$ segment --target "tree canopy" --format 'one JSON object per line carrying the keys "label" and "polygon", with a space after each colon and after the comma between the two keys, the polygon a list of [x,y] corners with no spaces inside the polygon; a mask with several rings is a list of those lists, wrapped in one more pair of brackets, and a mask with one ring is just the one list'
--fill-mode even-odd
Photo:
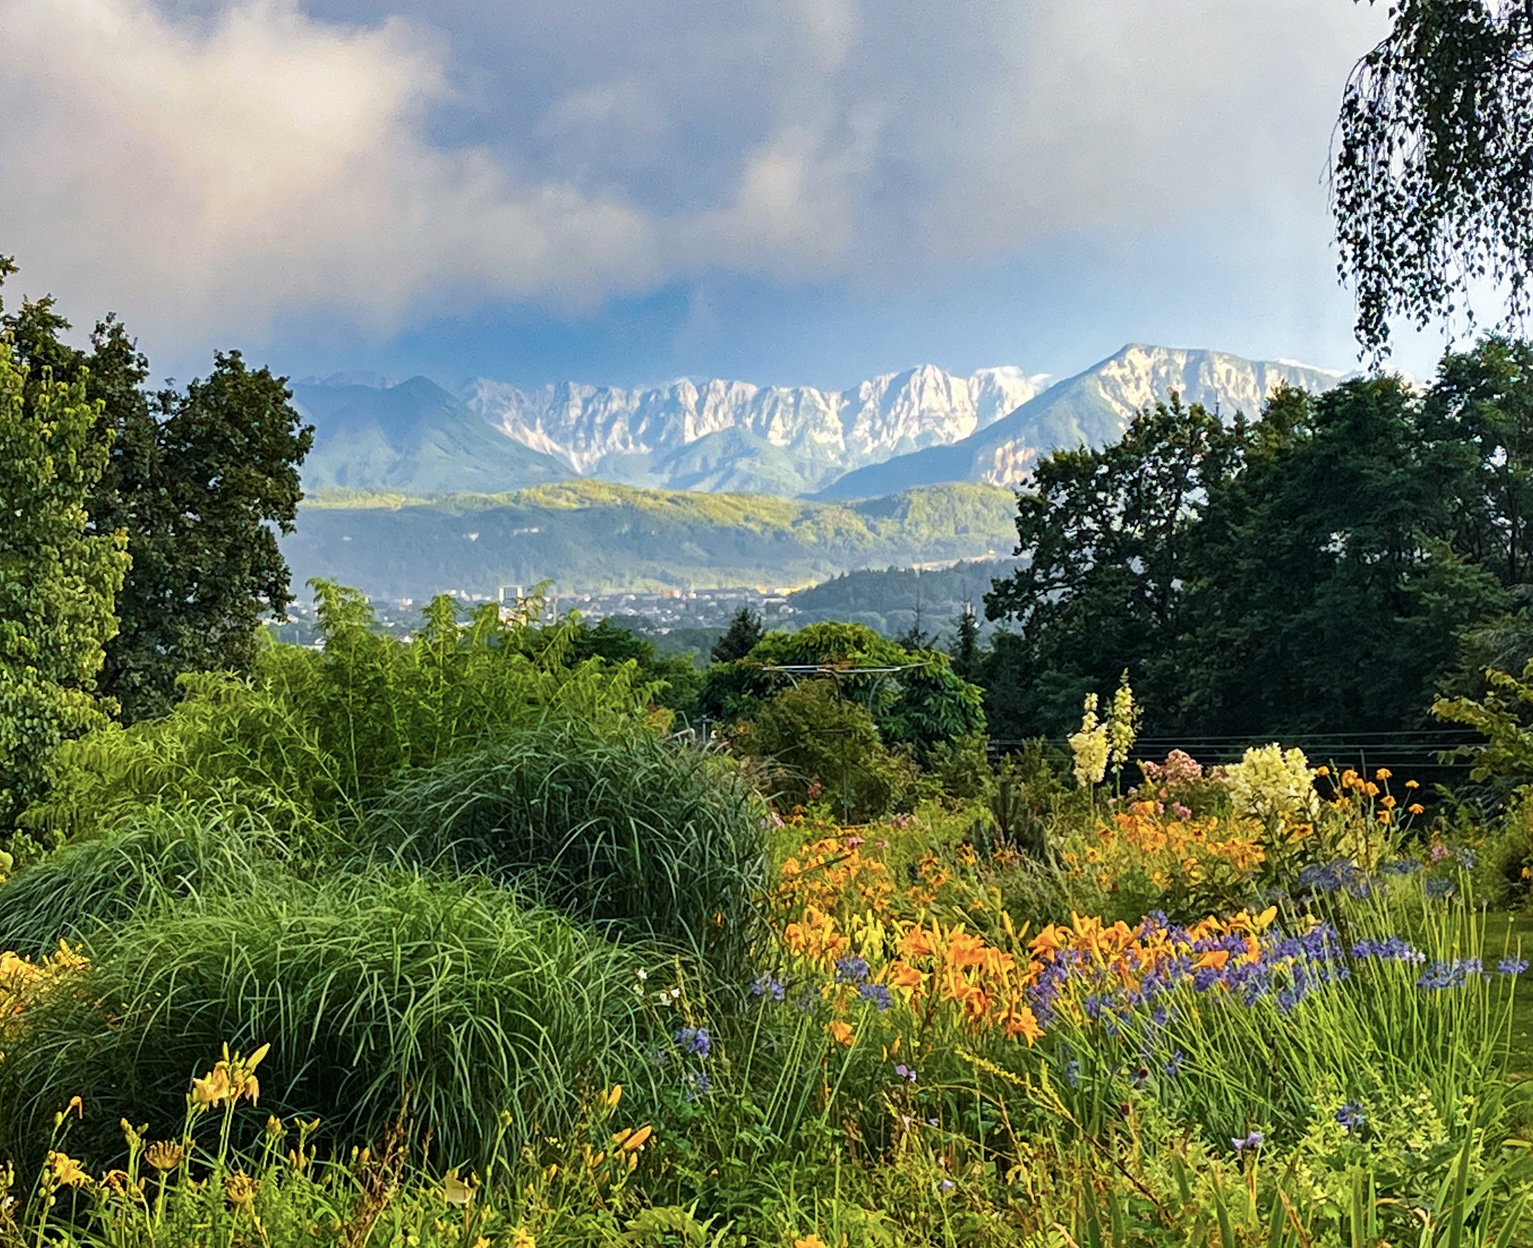
{"label": "tree canopy", "polygon": [[108,722],[107,709],[97,695],[96,685],[106,646],[117,629],[112,607],[127,564],[124,533],[90,533],[85,501],[106,470],[106,443],[91,437],[96,414],[81,382],[56,381],[45,368],[38,378],[16,361],[12,347],[0,338],[0,535],[0,829],[9,829],[16,815],[45,793],[47,761],[61,742]]}
{"label": "tree canopy", "polygon": [[1027,562],[986,596],[988,614],[1011,623],[981,664],[990,722],[1000,736],[1057,735],[1073,724],[1085,693],[1106,694],[1126,665],[1146,709],[1147,732],[1246,735],[1393,729],[1422,722],[1439,683],[1456,662],[1464,630],[1506,616],[1527,579],[1533,548],[1527,521],[1533,426],[1533,355],[1527,345],[1491,337],[1471,351],[1445,355],[1435,383],[1420,394],[1395,377],[1358,378],[1319,396],[1288,388],[1274,392],[1257,420],[1222,423],[1210,413],[1173,402],[1143,412],[1111,446],[1058,452],[1039,463],[1031,490],[1019,497],[1018,552]]}
{"label": "tree canopy", "polygon": [[1487,278],[1508,294],[1510,318],[1519,322],[1528,312],[1533,253],[1533,4],[1526,0],[1391,0],[1389,34],[1356,64],[1346,84],[1337,127],[1331,186],[1341,275],[1356,291],[1358,342],[1378,360],[1388,349],[1390,316],[1401,313],[1420,326],[1463,309],[1470,283]]}
{"label": "tree canopy", "polygon": [[[279,615],[292,600],[288,570],[277,543],[277,532],[292,532],[301,491],[298,467],[312,443],[312,430],[303,425],[282,377],[248,366],[239,352],[218,353],[211,374],[182,389],[149,390],[149,364],[119,321],[109,316],[96,324],[88,351],[69,346],[62,336],[69,326],[49,298],[24,301],[13,314],[0,307],[0,332],[29,373],[22,390],[24,407],[34,410],[47,378],[81,387],[94,412],[88,438],[106,462],[89,486],[85,504],[93,533],[125,532],[131,563],[117,600],[118,631],[107,647],[100,685],[129,721],[164,711],[173,699],[177,675],[200,670],[250,671],[261,618],[268,611]],[[8,262],[0,266],[0,280],[16,269]]]}

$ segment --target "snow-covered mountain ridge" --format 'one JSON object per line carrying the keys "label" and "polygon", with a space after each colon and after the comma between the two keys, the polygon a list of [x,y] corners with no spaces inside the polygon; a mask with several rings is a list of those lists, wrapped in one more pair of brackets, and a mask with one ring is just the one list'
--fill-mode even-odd
{"label": "snow-covered mountain ridge", "polygon": [[569,383],[528,390],[479,377],[467,383],[459,393],[470,409],[522,446],[559,458],[578,474],[630,483],[716,490],[750,488],[751,478],[762,474],[737,462],[764,454],[803,480],[800,488],[816,488],[857,467],[930,446],[956,442],[992,424],[1041,392],[1045,379],[1014,367],[988,368],[960,377],[928,364],[902,373],[881,375],[839,392],[808,387],[760,386],[740,381],[683,379],[658,388],[626,389]]}
{"label": "snow-covered mountain ridge", "polygon": [[358,373],[296,384],[296,398],[319,432],[303,474],[307,487],[402,490],[422,493],[493,492],[579,476],[655,488],[867,499],[926,484],[967,481],[1016,484],[1038,456],[1061,446],[1097,445],[1117,437],[1134,412],[1177,391],[1185,402],[1255,414],[1279,383],[1324,391],[1343,375],[1285,361],[1253,361],[1221,352],[1131,344],[1073,377],[1046,387],[1046,377],[1012,366],[982,369],[965,377],[930,365],[876,377],[841,391],[713,379],[630,389],[568,383],[528,389],[475,377],[451,392],[422,377],[397,383]]}

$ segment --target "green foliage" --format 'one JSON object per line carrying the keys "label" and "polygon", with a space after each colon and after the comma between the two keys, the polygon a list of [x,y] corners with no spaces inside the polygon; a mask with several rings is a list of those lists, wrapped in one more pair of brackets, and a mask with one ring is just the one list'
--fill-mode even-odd
{"label": "green foliage", "polygon": [[583,1090],[643,1078],[646,1065],[632,987],[638,957],[487,884],[368,873],[314,887],[279,877],[248,895],[211,899],[120,928],[90,945],[94,962],[80,991],[53,994],[0,1062],[0,1150],[10,1157],[33,1156],[48,1135],[56,1108],[78,1093],[85,1099],[90,1155],[104,1162],[122,1152],[119,1119],[148,1123],[153,1137],[177,1135],[191,1076],[205,1072],[225,1042],[247,1053],[268,1042],[260,1115],[249,1124],[252,1137],[268,1112],[322,1117],[331,1141],[379,1140],[408,1097],[410,1116],[440,1164],[487,1163],[505,1110],[514,1120],[504,1140],[512,1157],[524,1142],[567,1129]]}
{"label": "green foliage", "polygon": [[[1478,456],[1459,422],[1444,418],[1396,378],[1350,382],[1314,399],[1291,392],[1275,396],[1253,433],[1243,470],[1211,498],[1186,613],[1192,622],[1179,653],[1208,656],[1184,705],[1210,732],[1293,734],[1326,730],[1382,731],[1418,725],[1436,682],[1456,658],[1458,629],[1505,609],[1507,596],[1494,571],[1464,545],[1464,510],[1487,501],[1480,484]],[[1157,687],[1166,690],[1186,664],[1175,653]]]}
{"label": "green foliage", "polygon": [[1424,417],[1445,433],[1472,447],[1476,489],[1464,493],[1455,541],[1465,557],[1489,569],[1509,588],[1528,583],[1533,562],[1533,399],[1533,343],[1491,335],[1470,351],[1445,353],[1424,403]]}
{"label": "green foliage", "polygon": [[[994,577],[1010,573],[1016,564],[1010,559],[963,560],[948,567],[864,569],[847,572],[789,595],[794,621],[805,623],[830,621],[866,624],[887,637],[895,637],[914,624],[918,608],[926,619],[951,621],[952,627],[946,639],[949,653],[953,654],[953,638],[967,604],[979,603],[991,588]],[[1008,551],[1013,541],[1003,538],[1002,544]],[[975,619],[976,626],[985,629],[982,619]]]}
{"label": "green foliage", "polygon": [[954,622],[955,632],[950,651],[953,669],[962,679],[973,681],[978,674],[980,655],[979,626],[977,616],[972,602],[966,602]]}
{"label": "green foliage", "polygon": [[921,779],[934,785],[938,796],[953,799],[977,799],[986,797],[993,787],[988,751],[988,739],[982,734],[974,734],[935,744],[929,751]]}
{"label": "green foliage", "polygon": [[1290,388],[1276,391],[1254,423],[1238,417],[1227,427],[1209,413],[1171,403],[1141,414],[1113,446],[1058,453],[1038,465],[1033,490],[1019,501],[1018,533],[1028,564],[986,598],[989,615],[1014,621],[1018,631],[1000,635],[980,666],[992,725],[1006,738],[1064,732],[1086,693],[1105,694],[1125,663],[1152,714],[1147,733],[1256,736],[1418,728],[1433,692],[1458,659],[1460,632],[1507,613],[1532,551],[1526,520],[1533,383],[1529,347],[1491,338],[1469,353],[1445,356],[1435,385],[1418,395],[1397,378],[1357,379],[1316,397]]}
{"label": "green foliage", "polygon": [[747,607],[742,607],[731,619],[728,627],[712,648],[710,656],[714,663],[728,663],[745,658],[764,636],[764,632],[760,615]]}
{"label": "green foliage", "polygon": [[60,743],[106,723],[106,708],[96,695],[96,678],[104,659],[104,648],[117,629],[112,607],[127,564],[121,533],[89,533],[85,501],[106,467],[106,447],[90,439],[95,413],[82,386],[44,376],[34,384],[32,401],[27,403],[28,369],[16,362],[11,344],[0,336],[0,557],[0,832],[9,831],[17,814],[46,794],[45,765]]}
{"label": "green foliage", "polygon": [[1486,673],[1491,670],[1514,673],[1522,672],[1533,657],[1533,619],[1525,609],[1492,617],[1462,630],[1458,637],[1459,649],[1456,665],[1443,676],[1439,687],[1444,697],[1482,698],[1491,690]]}
{"label": "green foliage", "polygon": [[254,670],[260,619],[269,612],[279,616],[292,599],[287,568],[276,535],[293,531],[300,491],[298,466],[312,443],[313,430],[302,425],[284,380],[265,368],[251,369],[235,351],[217,354],[209,377],[191,382],[184,393],[166,391],[156,396],[150,473],[125,483],[119,503],[128,526],[134,563],[119,606],[122,627],[118,642],[109,650],[108,687],[121,699],[127,721],[162,712],[173,699],[176,676],[187,671],[225,670],[245,674]]}
{"label": "green foliage", "polygon": [[863,823],[890,812],[915,785],[915,770],[909,759],[886,748],[867,708],[842,696],[831,682],[814,680],[781,690],[759,703],[751,720],[742,726],[734,748],[745,756],[771,762],[766,781],[778,804],[788,808],[820,801],[846,823]]}
{"label": "green foliage", "polygon": [[1533,783],[1533,727],[1529,726],[1530,709],[1533,705],[1533,663],[1523,670],[1521,679],[1507,672],[1487,668],[1483,676],[1489,689],[1481,700],[1465,697],[1439,698],[1431,710],[1438,719],[1467,726],[1487,738],[1485,744],[1464,748],[1471,761],[1470,777],[1477,781],[1491,781],[1506,791],[1521,789]]}
{"label": "green foliage", "polygon": [[1354,67],[1347,81],[1339,116],[1331,187],[1341,274],[1356,288],[1358,342],[1378,359],[1388,350],[1390,316],[1401,313],[1422,328],[1436,318],[1449,318],[1470,296],[1471,285],[1487,278],[1508,297],[1508,320],[1520,318],[1528,311],[1533,229],[1527,207],[1533,191],[1533,102],[1525,68],[1533,48],[1533,14],[1524,4],[1474,0],[1405,0],[1389,7],[1390,30]]}
{"label": "green foliage", "polygon": [[85,503],[94,533],[124,532],[131,563],[116,600],[118,631],[108,643],[100,683],[128,722],[164,711],[174,698],[176,677],[185,671],[224,670],[249,673],[255,658],[259,618],[270,611],[279,615],[292,598],[277,533],[292,533],[300,491],[297,467],[312,444],[312,430],[302,426],[283,379],[247,366],[239,352],[218,353],[211,374],[179,391],[148,392],[149,364],[119,322],[109,316],[95,326],[88,353],[60,340],[70,324],[45,299],[23,303],[16,313],[0,318],[0,334],[10,335],[17,358],[34,370],[23,396],[28,410],[42,400],[44,369],[58,381],[81,386],[94,408],[90,430],[91,455],[105,461],[88,483]]}
{"label": "green foliage", "polygon": [[257,812],[232,803],[214,801],[177,809],[149,808],[136,812],[102,836],[67,844],[6,880],[0,891],[0,947],[35,959],[55,949],[61,939],[77,944],[96,935],[109,942],[113,932],[138,917],[169,912],[185,898],[245,894],[287,871],[295,857],[288,836]]}
{"label": "green foliage", "polygon": [[653,937],[738,971],[761,935],[754,911],[764,886],[766,809],[732,763],[638,730],[600,734],[585,725],[567,724],[499,736],[491,745],[413,772],[383,799],[370,822],[372,842],[403,861],[459,873],[482,872],[577,917],[631,936]]}
{"label": "green foliage", "polygon": [[[954,674],[947,656],[933,651],[911,652],[858,624],[814,624],[793,633],[771,632],[744,659],[712,668],[699,700],[702,711],[723,722],[753,717],[762,701],[793,683],[794,676],[766,669],[777,667],[823,667],[843,696],[867,706],[885,742],[910,745],[921,759],[935,744],[984,731],[981,691]],[[898,669],[857,673],[857,668]]]}
{"label": "green foliage", "polygon": [[493,603],[461,621],[450,598],[438,598],[426,609],[421,629],[408,640],[374,632],[368,603],[353,591],[319,585],[322,650],[275,645],[260,655],[252,680],[213,674],[184,680],[186,696],[169,715],[125,728],[109,727],[61,750],[54,766],[57,780],[52,798],[27,816],[31,826],[78,835],[140,804],[159,800],[195,803],[236,791],[240,800],[301,831],[336,816],[359,817],[364,803],[379,796],[410,768],[426,767],[505,732],[549,722],[585,721],[597,727],[638,721],[645,715],[653,687],[642,680],[636,666],[593,659],[571,666],[565,662],[578,625],[536,629],[524,621],[502,619]]}
{"label": "green foliage", "polygon": [[[1076,716],[1086,692],[1105,692],[1104,673],[1129,666],[1142,687],[1141,668],[1182,627],[1182,587],[1189,578],[1197,525],[1210,494],[1235,466],[1239,435],[1198,404],[1187,408],[1176,398],[1135,415],[1119,441],[1099,449],[1060,450],[1037,464],[1029,489],[1018,497],[1018,550],[1027,560],[1008,581],[997,581],[985,600],[989,618],[1016,620],[1025,646],[1027,705],[1019,734],[1057,733]],[[1160,706],[1173,705],[1171,698],[1150,698]]]}
{"label": "green foliage", "polygon": [[704,680],[703,674],[691,658],[683,655],[660,656],[654,641],[645,637],[609,618],[604,618],[593,627],[581,622],[574,628],[564,662],[572,667],[595,657],[615,665],[632,663],[645,683],[656,687],[655,700],[658,705],[685,717],[691,718]]}
{"label": "green foliage", "polygon": [[1020,750],[1005,757],[997,764],[989,800],[989,808],[999,840],[1038,861],[1050,859],[1054,848],[1049,841],[1049,827],[1058,815],[1067,795],[1065,780],[1069,764],[1065,756],[1053,757],[1046,741],[1035,739],[1024,743]]}

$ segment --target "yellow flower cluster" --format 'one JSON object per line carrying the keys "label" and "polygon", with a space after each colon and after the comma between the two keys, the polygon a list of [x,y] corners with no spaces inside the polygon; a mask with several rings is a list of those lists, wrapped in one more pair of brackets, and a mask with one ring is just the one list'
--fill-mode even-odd
{"label": "yellow flower cluster", "polygon": [[0,953],[0,1038],[4,1037],[16,1024],[29,1006],[63,985],[77,983],[89,969],[89,960],[61,939],[58,949],[43,959],[31,961],[10,952]]}
{"label": "yellow flower cluster", "polygon": [[[1022,1037],[1031,1045],[1043,1032],[1032,1010],[1022,998],[1034,975],[1031,962],[988,944],[984,939],[957,926],[946,927],[936,920],[908,928],[898,942],[899,957],[888,969],[888,986],[904,993],[913,1008],[920,1009],[927,1000],[954,1005],[963,1024],[976,1028],[1001,1030],[1007,1039]],[[1016,936],[1008,916],[1004,916],[1008,934]]]}
{"label": "yellow flower cluster", "polygon": [[[1030,1042],[1042,1033],[1031,1010],[1021,1000],[1029,979],[1028,960],[996,947],[958,924],[946,926],[937,920],[909,923],[896,920],[888,926],[872,913],[854,916],[847,925],[815,907],[807,907],[800,919],[787,925],[782,934],[783,947],[800,963],[822,973],[832,973],[840,959],[857,953],[869,963],[870,981],[887,987],[891,998],[930,1023],[939,1009],[950,1007],[948,1019],[967,1031],[1000,1028],[1008,1038],[1022,1036]],[[833,1021],[829,1032],[839,1044],[849,1045],[854,1037],[850,1025]],[[853,994],[827,982],[825,996],[842,1007]]]}
{"label": "yellow flower cluster", "polygon": [[[1399,799],[1387,791],[1387,785],[1393,774],[1388,768],[1378,768],[1372,781],[1367,779],[1349,767],[1343,771],[1337,782],[1337,794],[1333,805],[1343,805],[1350,801],[1371,806],[1379,823],[1388,824],[1392,822]],[[1419,801],[1412,800],[1406,807],[1406,813],[1413,816],[1423,814],[1425,809]],[[1404,787],[1411,794],[1420,787],[1416,780],[1406,780]]]}
{"label": "yellow flower cluster", "polygon": [[1084,788],[1100,783],[1104,777],[1109,759],[1109,725],[1100,721],[1097,712],[1098,703],[1097,694],[1087,694],[1084,704],[1081,728],[1067,738],[1073,761],[1073,771],[1078,784]]}
{"label": "yellow flower cluster", "polygon": [[778,887],[778,901],[792,907],[815,907],[837,912],[850,903],[857,908],[880,910],[895,898],[896,888],[886,865],[877,858],[864,852],[856,838],[829,837],[813,842],[788,859],[781,868]]}
{"label": "yellow flower cluster", "polygon": [[247,1058],[236,1052],[232,1056],[226,1043],[221,1058],[210,1073],[199,1079],[194,1079],[190,1100],[197,1109],[206,1109],[235,1104],[243,1098],[253,1105],[257,1103],[259,1095],[259,1082],[254,1072],[269,1051],[271,1045],[263,1044]]}
{"label": "yellow flower cluster", "polygon": [[1242,761],[1224,768],[1223,779],[1233,805],[1238,813],[1261,819],[1312,820],[1319,812],[1319,799],[1313,783],[1315,773],[1301,750],[1294,748],[1285,751],[1277,744],[1246,749]]}
{"label": "yellow flower cluster", "polygon": [[821,970],[829,970],[837,960],[850,950],[850,939],[846,932],[839,930],[835,916],[811,905],[806,906],[800,918],[787,924],[782,933],[783,944],[795,957]]}

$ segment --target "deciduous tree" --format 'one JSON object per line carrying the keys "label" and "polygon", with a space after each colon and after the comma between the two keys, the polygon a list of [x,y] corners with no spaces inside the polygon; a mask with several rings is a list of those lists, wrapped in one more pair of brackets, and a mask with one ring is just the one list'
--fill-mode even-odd
{"label": "deciduous tree", "polygon": [[1489,278],[1509,296],[1511,317],[1520,320],[1528,312],[1533,251],[1533,0],[1390,0],[1390,33],[1356,64],[1346,84],[1338,122],[1331,185],[1341,276],[1354,287],[1357,306],[1356,332],[1359,343],[1378,360],[1388,349],[1390,316],[1400,313],[1421,326],[1452,313],[1466,301],[1470,283]]}
{"label": "deciduous tree", "polygon": [[[292,601],[287,567],[277,543],[277,532],[291,532],[301,492],[298,468],[313,439],[291,403],[284,379],[247,365],[238,351],[216,355],[213,373],[181,390],[148,391],[149,365],[119,321],[109,316],[96,325],[88,352],[71,346],[61,336],[70,327],[48,298],[24,301],[12,314],[0,314],[0,332],[10,336],[17,359],[30,368],[22,398],[28,411],[35,407],[45,376],[82,387],[95,412],[90,439],[106,457],[105,467],[90,486],[86,504],[93,532],[126,531],[131,565],[117,602],[119,630],[108,646],[100,687],[117,701],[127,721],[162,712],[173,701],[176,677],[183,672],[218,669],[247,672],[254,657],[260,618],[267,612],[279,614]],[[0,268],[0,280],[16,269],[9,262]]]}
{"label": "deciduous tree", "polygon": [[996,581],[984,600],[988,617],[1017,625],[1016,637],[997,643],[1020,705],[1012,705],[1006,717],[1017,736],[1056,731],[1078,713],[1083,696],[1113,682],[1127,664],[1153,713],[1166,699],[1143,681],[1147,661],[1174,645],[1181,628],[1182,589],[1195,530],[1209,494],[1236,466],[1245,422],[1226,428],[1219,416],[1196,404],[1185,407],[1174,394],[1171,400],[1136,414],[1119,440],[1105,447],[1060,450],[1038,462],[1028,488],[1019,495],[1016,552],[1026,562],[1009,578]]}
{"label": "deciduous tree", "polygon": [[106,646],[116,631],[113,604],[127,565],[124,533],[91,533],[85,503],[106,469],[106,443],[92,436],[97,414],[81,382],[57,381],[46,372],[35,380],[15,359],[12,345],[0,338],[0,596],[0,828],[9,829],[18,814],[45,794],[47,761],[60,742],[107,722],[107,709],[95,689]]}

